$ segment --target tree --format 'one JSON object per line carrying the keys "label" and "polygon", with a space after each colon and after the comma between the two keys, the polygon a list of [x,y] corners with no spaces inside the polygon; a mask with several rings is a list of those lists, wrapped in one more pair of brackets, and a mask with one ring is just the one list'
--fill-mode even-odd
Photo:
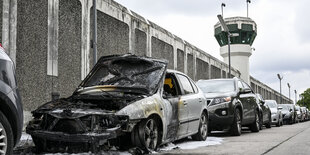
{"label": "tree", "polygon": [[308,89],[304,91],[301,95],[302,99],[301,97],[297,103],[298,105],[308,107],[306,108],[310,109],[310,88],[308,88]]}

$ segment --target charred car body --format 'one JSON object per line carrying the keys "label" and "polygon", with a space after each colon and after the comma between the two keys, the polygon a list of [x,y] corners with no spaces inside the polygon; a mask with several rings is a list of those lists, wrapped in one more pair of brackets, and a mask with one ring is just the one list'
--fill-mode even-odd
{"label": "charred car body", "polygon": [[37,148],[49,152],[72,152],[91,151],[95,152],[101,149],[105,149],[110,143],[123,142],[122,138],[129,138],[132,142],[133,146],[137,146],[145,150],[155,150],[159,145],[192,135],[195,140],[205,140],[207,136],[208,115],[206,101],[202,93],[192,80],[182,73],[166,69],[167,62],[150,58],[138,57],[134,55],[123,55],[121,56],[111,56],[101,57],[98,62],[89,74],[76,90],[69,98],[61,99],[47,103],[32,112],[34,118],[29,124],[26,131],[31,135]]}

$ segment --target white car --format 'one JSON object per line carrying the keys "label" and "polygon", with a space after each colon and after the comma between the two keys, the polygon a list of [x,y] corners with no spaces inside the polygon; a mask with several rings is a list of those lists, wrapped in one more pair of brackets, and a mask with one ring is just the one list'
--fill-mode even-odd
{"label": "white car", "polygon": [[271,112],[272,124],[273,124],[279,127],[279,126],[283,125],[283,117],[281,111],[282,107],[280,106],[278,106],[277,102],[274,100],[265,100],[265,104],[270,108]]}

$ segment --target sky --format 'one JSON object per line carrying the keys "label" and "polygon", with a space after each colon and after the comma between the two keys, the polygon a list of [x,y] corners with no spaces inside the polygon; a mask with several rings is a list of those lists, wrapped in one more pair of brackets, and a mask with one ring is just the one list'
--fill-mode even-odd
{"label": "sky", "polygon": [[[283,76],[282,85],[282,91],[285,96],[289,96],[288,82],[291,86],[291,99],[295,100],[294,89],[299,94],[310,87],[310,37],[310,18],[306,17],[310,14],[310,0],[251,0],[249,7],[249,17],[255,21],[258,27],[257,36],[252,46],[255,50],[250,58],[250,74],[255,78],[266,84],[279,92],[280,83],[277,77],[278,72]],[[115,0],[131,10],[139,14],[192,44],[219,59],[223,60],[219,51],[220,47],[214,36],[214,26],[218,20],[217,15],[221,13],[221,3],[225,3],[223,18],[229,17],[240,16],[246,17],[247,13],[247,7],[246,0]]]}

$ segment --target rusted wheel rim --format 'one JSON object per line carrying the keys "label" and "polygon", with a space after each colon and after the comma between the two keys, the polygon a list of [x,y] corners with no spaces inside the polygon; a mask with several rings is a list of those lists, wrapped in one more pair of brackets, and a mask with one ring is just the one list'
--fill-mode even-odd
{"label": "rusted wheel rim", "polygon": [[2,155],[6,154],[7,148],[7,135],[3,126],[0,121],[0,155]]}

